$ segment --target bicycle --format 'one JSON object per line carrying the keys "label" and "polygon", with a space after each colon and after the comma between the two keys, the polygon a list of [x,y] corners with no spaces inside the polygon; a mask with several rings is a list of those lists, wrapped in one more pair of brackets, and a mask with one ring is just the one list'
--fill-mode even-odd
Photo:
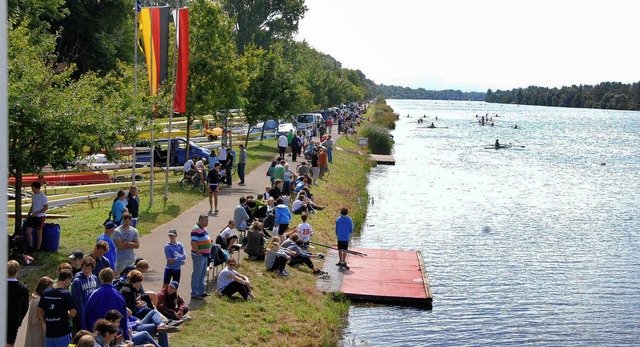
{"label": "bicycle", "polygon": [[180,181],[180,185],[181,189],[186,190],[193,190],[196,186],[199,192],[204,193],[206,188],[205,182],[200,179],[198,173],[190,174],[192,173],[185,173],[185,177]]}

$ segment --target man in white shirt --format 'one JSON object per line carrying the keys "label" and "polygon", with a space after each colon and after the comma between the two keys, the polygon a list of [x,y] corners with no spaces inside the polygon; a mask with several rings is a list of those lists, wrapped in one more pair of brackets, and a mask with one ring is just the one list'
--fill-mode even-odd
{"label": "man in white shirt", "polygon": [[285,156],[286,149],[288,146],[288,141],[287,137],[283,134],[282,133],[278,139],[278,144],[279,154],[281,158],[284,158]]}
{"label": "man in white shirt", "polygon": [[222,163],[227,159],[227,154],[226,145],[223,143],[219,149],[219,153],[218,158],[219,162]]}
{"label": "man in white shirt", "polygon": [[[42,235],[45,219],[45,213],[48,209],[48,200],[46,195],[41,192],[41,184],[38,182],[33,182],[31,186],[33,194],[32,197],[32,204],[27,215],[26,226],[26,235],[27,245],[29,253],[40,250],[42,243]],[[32,234],[34,228],[36,231],[36,241],[34,245]]]}

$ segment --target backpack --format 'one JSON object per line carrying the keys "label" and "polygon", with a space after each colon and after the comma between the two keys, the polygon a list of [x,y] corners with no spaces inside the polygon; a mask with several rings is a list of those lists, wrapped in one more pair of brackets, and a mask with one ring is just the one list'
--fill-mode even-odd
{"label": "backpack", "polygon": [[221,246],[217,244],[216,244],[212,247],[210,255],[210,259],[214,266],[217,266],[227,262],[229,259],[229,255],[228,251],[224,250],[223,250]]}

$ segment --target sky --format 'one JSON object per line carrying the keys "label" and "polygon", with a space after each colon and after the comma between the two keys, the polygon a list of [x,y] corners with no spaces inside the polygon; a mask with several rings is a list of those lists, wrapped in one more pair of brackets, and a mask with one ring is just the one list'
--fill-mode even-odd
{"label": "sky", "polygon": [[344,68],[359,69],[375,83],[433,90],[454,89],[469,91],[503,90],[529,86],[556,87],[585,84],[592,85],[607,81],[631,83],[640,81],[640,1],[632,0],[585,1],[563,0],[475,0],[306,0],[308,11],[300,23],[296,40],[304,40],[312,47],[337,59]]}

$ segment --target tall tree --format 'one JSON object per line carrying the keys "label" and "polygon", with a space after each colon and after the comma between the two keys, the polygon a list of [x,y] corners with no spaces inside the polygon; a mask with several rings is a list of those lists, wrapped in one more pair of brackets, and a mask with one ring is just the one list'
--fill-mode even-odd
{"label": "tall tree", "polygon": [[299,22],[303,17],[307,9],[303,0],[223,0],[223,7],[236,22],[235,27],[237,34],[236,44],[239,52],[244,53],[245,47],[250,43],[254,43],[259,47],[266,49],[278,39],[287,39],[292,38],[293,34],[297,32]]}
{"label": "tall tree", "polygon": [[[16,189],[21,189],[23,173],[40,173],[47,164],[57,168],[66,168],[68,163],[85,152],[94,153],[103,149],[112,147],[116,139],[115,126],[111,121],[116,107],[109,100],[112,86],[107,79],[101,78],[94,74],[87,74],[78,80],[71,80],[75,65],[57,64],[57,57],[55,53],[55,36],[41,31],[35,30],[26,25],[10,28],[8,35],[9,71],[8,81],[9,139],[9,173],[16,178]],[[16,194],[16,232],[19,232],[21,212],[21,194]]]}

